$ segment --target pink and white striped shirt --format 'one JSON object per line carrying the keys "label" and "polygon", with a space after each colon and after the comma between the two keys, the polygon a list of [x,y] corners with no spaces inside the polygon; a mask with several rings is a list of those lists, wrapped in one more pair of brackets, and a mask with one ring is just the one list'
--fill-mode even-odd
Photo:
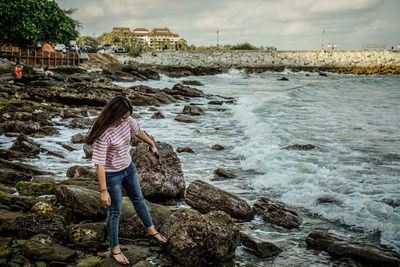
{"label": "pink and white striped shirt", "polygon": [[122,170],[128,167],[132,160],[130,154],[130,145],[131,137],[136,135],[140,132],[140,128],[138,124],[134,121],[132,117],[128,117],[124,122],[115,128],[109,128],[94,142],[93,147],[92,163],[96,165],[105,165],[105,172],[114,172]]}

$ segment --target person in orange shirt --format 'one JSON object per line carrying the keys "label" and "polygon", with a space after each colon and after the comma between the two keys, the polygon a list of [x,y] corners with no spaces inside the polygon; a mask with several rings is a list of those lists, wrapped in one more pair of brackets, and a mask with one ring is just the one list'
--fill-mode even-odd
{"label": "person in orange shirt", "polygon": [[22,74],[23,66],[18,62],[17,61],[15,68],[15,72],[16,78],[20,79],[22,78]]}

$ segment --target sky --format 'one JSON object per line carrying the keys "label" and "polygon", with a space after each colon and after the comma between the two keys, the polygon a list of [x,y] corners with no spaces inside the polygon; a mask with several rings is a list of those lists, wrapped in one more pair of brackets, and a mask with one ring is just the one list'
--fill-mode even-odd
{"label": "sky", "polygon": [[72,17],[82,23],[81,35],[98,36],[105,32],[111,32],[113,27],[129,27],[132,31],[136,28],[146,28],[150,31],[154,28],[168,27],[171,32],[178,34],[189,43],[197,46],[204,45],[216,45],[218,40],[219,45],[243,43],[248,42],[257,46],[273,46],[281,50],[291,50],[320,49],[330,43],[337,43],[337,49],[361,49],[364,42],[371,43],[385,43],[387,48],[396,47],[400,42],[400,0],[243,0],[239,1],[235,0],[122,0],[54,0],[62,8],[68,9],[72,8],[77,9]]}

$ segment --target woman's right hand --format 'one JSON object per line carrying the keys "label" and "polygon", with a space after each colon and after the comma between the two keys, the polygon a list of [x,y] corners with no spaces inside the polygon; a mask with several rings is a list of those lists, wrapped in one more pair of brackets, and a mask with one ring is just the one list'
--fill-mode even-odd
{"label": "woman's right hand", "polygon": [[111,199],[109,195],[108,191],[102,191],[101,194],[101,199],[102,203],[108,206],[110,206],[111,202]]}

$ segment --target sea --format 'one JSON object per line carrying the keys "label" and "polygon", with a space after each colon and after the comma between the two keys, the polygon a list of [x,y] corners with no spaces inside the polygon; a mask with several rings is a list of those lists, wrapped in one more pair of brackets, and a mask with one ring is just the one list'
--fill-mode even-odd
{"label": "sea", "polygon": [[[272,242],[283,250],[277,257],[261,259],[255,256],[243,246],[237,247],[235,261],[239,267],[251,263],[256,266],[345,266],[346,262],[331,258],[326,252],[309,249],[305,242],[309,232],[324,231],[383,246],[400,253],[400,76],[377,76],[347,75],[328,73],[326,77],[315,73],[285,71],[250,74],[237,70],[211,76],[192,76],[181,78],[172,78],[162,75],[160,80],[155,80],[116,84],[126,87],[142,84],[155,88],[170,88],[175,84],[184,80],[197,80],[204,86],[192,86],[214,96],[207,98],[193,98],[188,102],[178,102],[156,108],[164,114],[165,119],[152,119],[153,111],[149,111],[149,107],[134,107],[141,117],[136,120],[144,130],[158,141],[169,143],[175,149],[182,146],[190,146],[195,153],[178,153],[187,187],[192,181],[199,179],[239,196],[251,205],[261,197],[266,197],[286,204],[299,212],[303,219],[303,224],[297,229],[288,230],[268,223],[257,215],[252,221],[238,223],[240,229],[263,241]],[[59,179],[65,179],[65,172],[71,165],[90,165],[90,161],[86,159],[80,145],[74,145],[80,148],[76,151],[65,153],[66,158],[62,160],[44,154],[30,162],[55,173]],[[56,142],[69,142],[71,136],[83,130],[59,126],[60,136],[35,139],[45,146],[62,151],[62,147]],[[197,123],[184,123],[173,120],[189,103],[198,105],[205,111],[205,115],[195,117]],[[212,182],[216,168],[232,169],[237,178]],[[307,151],[282,149],[295,144],[313,144],[315,148]],[[0,143],[1,148],[8,148],[14,139],[1,135]],[[228,101],[222,105],[208,104],[212,100]],[[224,150],[216,151],[211,148],[216,144],[224,146]],[[279,81],[284,76],[289,81]]]}

